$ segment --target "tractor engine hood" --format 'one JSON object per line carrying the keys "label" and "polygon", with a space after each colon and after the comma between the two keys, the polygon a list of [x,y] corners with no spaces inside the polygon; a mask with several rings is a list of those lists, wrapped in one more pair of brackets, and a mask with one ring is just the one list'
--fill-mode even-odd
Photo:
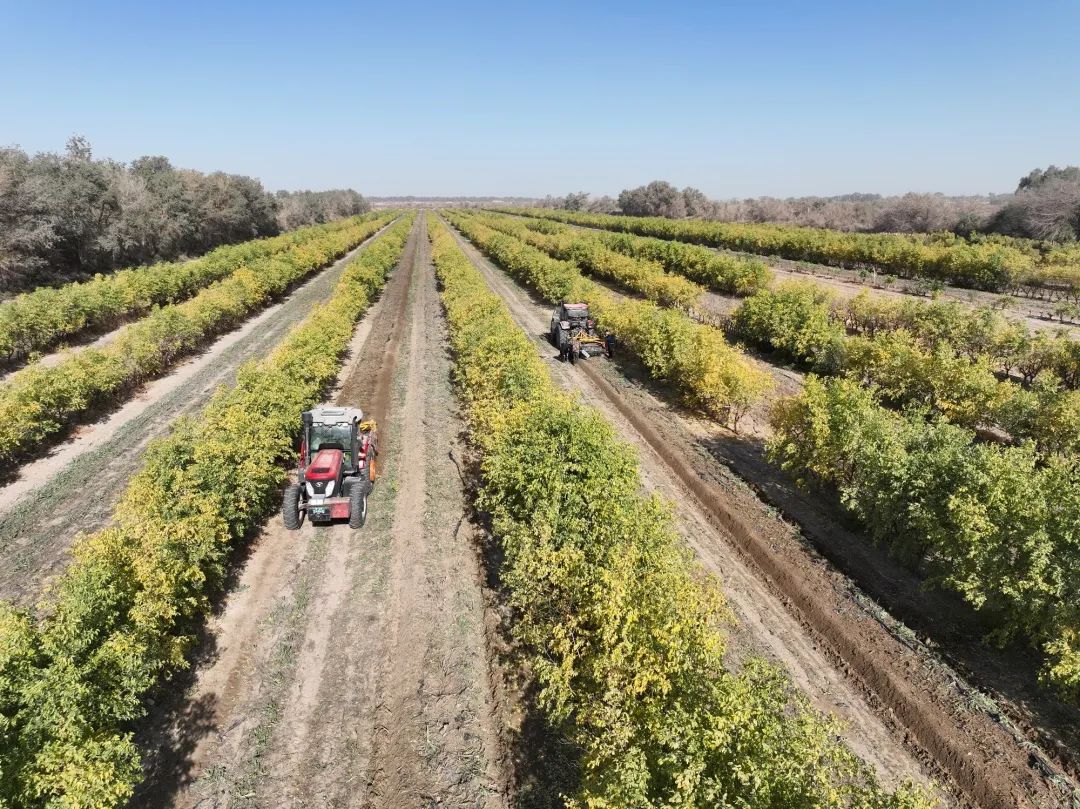
{"label": "tractor engine hood", "polygon": [[344,455],[343,451],[336,449],[325,449],[317,452],[305,471],[304,478],[310,496],[325,497],[337,494],[334,490],[340,483]]}

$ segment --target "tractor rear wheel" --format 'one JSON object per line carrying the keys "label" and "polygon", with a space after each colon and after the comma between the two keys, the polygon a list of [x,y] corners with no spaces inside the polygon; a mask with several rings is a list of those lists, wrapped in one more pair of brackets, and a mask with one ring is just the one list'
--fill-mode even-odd
{"label": "tractor rear wheel", "polygon": [[291,483],[286,486],[284,491],[282,511],[282,517],[285,528],[292,530],[296,530],[301,527],[302,517],[299,507],[301,494],[301,490],[299,485],[295,483]]}
{"label": "tractor rear wheel", "polygon": [[349,524],[350,528],[355,530],[363,527],[366,521],[368,504],[367,497],[367,487],[360,485],[354,485],[350,492],[350,503]]}

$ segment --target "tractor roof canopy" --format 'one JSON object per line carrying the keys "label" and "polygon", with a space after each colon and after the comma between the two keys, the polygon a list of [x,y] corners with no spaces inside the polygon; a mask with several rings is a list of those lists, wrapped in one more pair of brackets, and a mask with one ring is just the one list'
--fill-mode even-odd
{"label": "tractor roof canopy", "polygon": [[313,408],[310,412],[312,423],[328,424],[347,423],[351,422],[355,418],[358,422],[363,420],[364,416],[363,411],[359,408],[337,407],[324,406],[324,407]]}

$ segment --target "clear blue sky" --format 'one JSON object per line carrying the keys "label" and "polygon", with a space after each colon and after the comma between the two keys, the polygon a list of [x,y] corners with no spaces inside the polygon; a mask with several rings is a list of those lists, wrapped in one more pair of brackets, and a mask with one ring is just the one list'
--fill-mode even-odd
{"label": "clear blue sky", "polygon": [[1080,2],[974,0],[821,2],[546,2],[531,4],[470,2],[168,2],[0,2],[0,145],[19,145],[30,151],[60,150],[73,132],[89,137],[96,155],[127,161],[143,154],[165,154],[178,166],[252,174],[272,189],[352,186],[367,194],[558,194],[577,189],[606,194],[656,178],[697,186],[713,197],[924,191],[959,193],[1011,192],[1018,177],[1037,165],[1080,163]]}

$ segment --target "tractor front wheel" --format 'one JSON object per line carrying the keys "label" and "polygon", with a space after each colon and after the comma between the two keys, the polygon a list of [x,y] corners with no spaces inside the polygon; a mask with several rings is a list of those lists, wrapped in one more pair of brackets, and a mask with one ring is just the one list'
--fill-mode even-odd
{"label": "tractor front wheel", "polygon": [[355,530],[363,527],[366,521],[368,504],[367,495],[367,487],[359,485],[354,485],[350,492],[350,505],[349,524],[350,528]]}
{"label": "tractor front wheel", "polygon": [[299,485],[295,483],[290,483],[285,488],[284,493],[282,511],[282,517],[285,528],[292,530],[296,530],[301,527],[302,517],[299,507],[301,495],[301,490]]}

